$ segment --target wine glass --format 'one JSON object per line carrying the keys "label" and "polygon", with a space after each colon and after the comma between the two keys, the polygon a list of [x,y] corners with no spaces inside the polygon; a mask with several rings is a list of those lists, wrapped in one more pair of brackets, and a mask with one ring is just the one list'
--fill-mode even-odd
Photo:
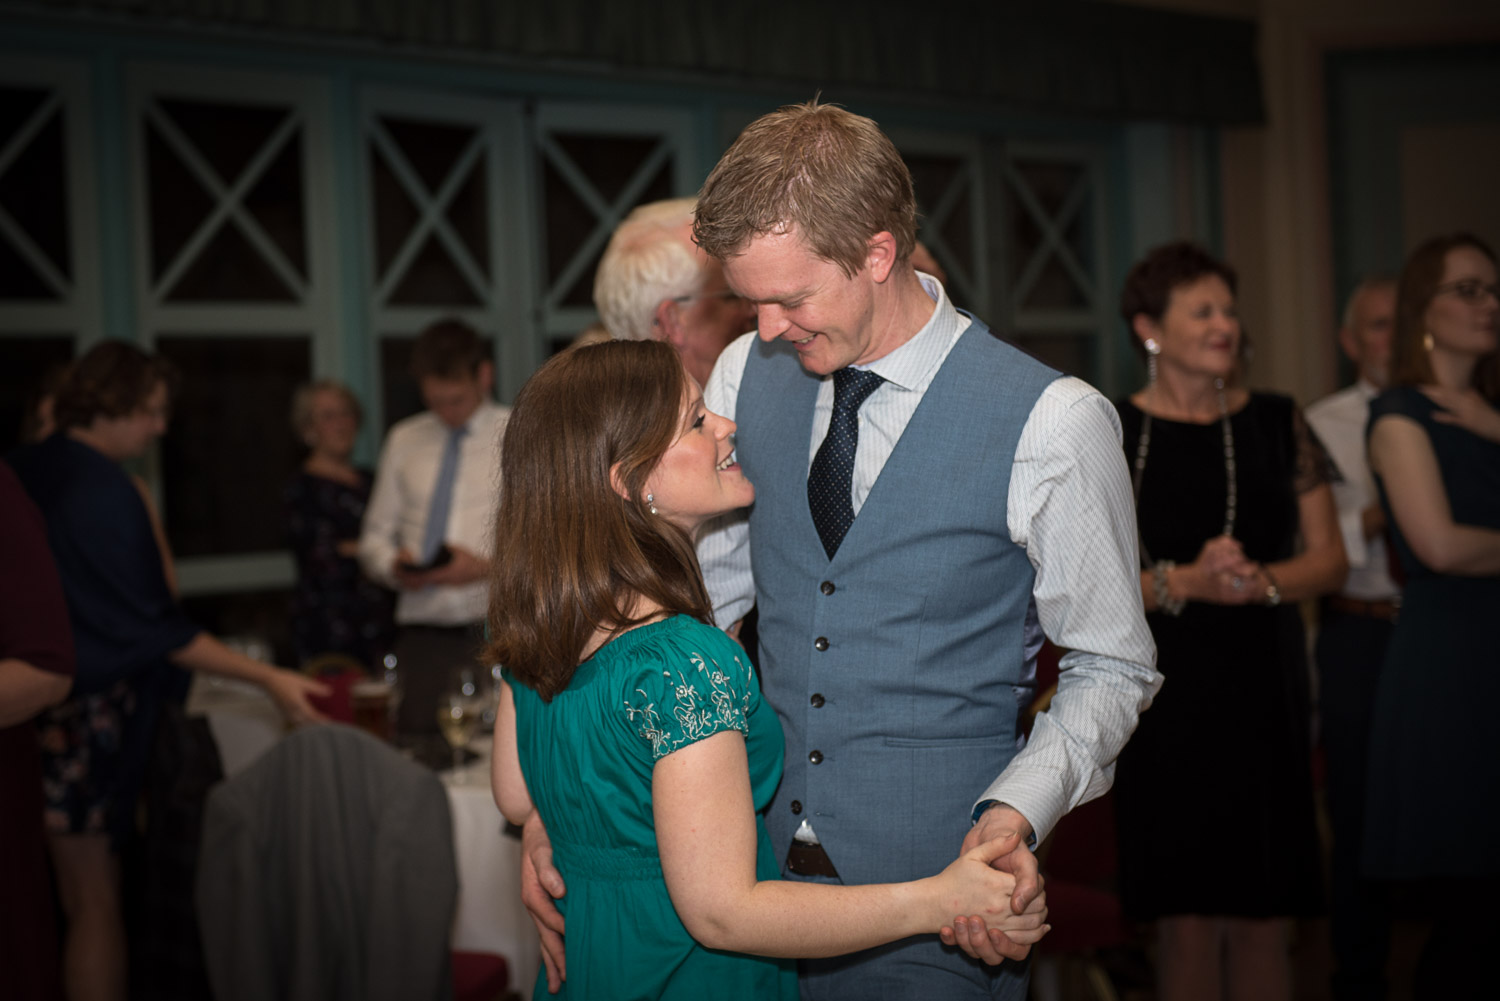
{"label": "wine glass", "polygon": [[449,689],[439,701],[437,716],[439,729],[453,752],[453,770],[455,783],[463,783],[464,749],[476,736],[485,707],[486,700],[477,680],[476,672],[470,669],[462,669],[455,672]]}

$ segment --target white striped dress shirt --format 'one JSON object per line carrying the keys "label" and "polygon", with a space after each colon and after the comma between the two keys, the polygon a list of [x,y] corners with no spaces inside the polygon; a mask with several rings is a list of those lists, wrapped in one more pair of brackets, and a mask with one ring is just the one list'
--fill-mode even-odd
{"label": "white striped dress shirt", "polygon": [[[1014,806],[1032,825],[1039,842],[1068,810],[1109,789],[1116,758],[1161,684],[1140,591],[1134,510],[1117,413],[1109,402],[1082,380],[1063,376],[1049,385],[1038,399],[1019,437],[1007,499],[1007,526],[1013,541],[1024,548],[1036,572],[1033,596],[1044,633],[1065,650],[1058,687],[1049,712],[1038,716],[1028,745],[975,801],[998,800]],[[927,324],[904,345],[866,366],[887,380],[861,406],[851,498],[856,515],[940,366],[970,321],[955,310],[938,281],[923,273],[920,280],[936,306]],[[746,518],[740,513],[722,519],[703,534],[697,547],[718,623],[725,626],[744,616],[755,602]],[[756,333],[735,340],[722,354],[704,392],[709,410],[733,419],[741,379]],[[832,412],[833,380],[825,377],[817,398],[808,453],[809,466],[827,432]]]}

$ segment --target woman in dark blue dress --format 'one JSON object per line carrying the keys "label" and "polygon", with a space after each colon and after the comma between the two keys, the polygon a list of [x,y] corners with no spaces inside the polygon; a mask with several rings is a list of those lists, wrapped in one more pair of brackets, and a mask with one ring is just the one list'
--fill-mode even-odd
{"label": "woman in dark blue dress", "polygon": [[43,516],[71,619],[78,668],[70,698],[39,718],[48,839],[68,928],[64,942],[64,986],[69,998],[124,998],[126,979],[125,937],[120,907],[120,872],[112,842],[129,829],[157,709],[179,668],[208,671],[261,684],[292,722],[320,718],[307,699],[327,688],[293,672],[257,662],[231,650],[187,619],[168,585],[159,548],[141,495],[119,463],[140,456],[166,428],[171,378],[163,362],[124,342],[103,342],[78,359],[58,389],[55,405],[57,432],[10,455],[9,462]]}
{"label": "woman in dark blue dress", "polygon": [[1436,897],[1429,902],[1435,928],[1418,967],[1417,996],[1467,997],[1491,965],[1489,955],[1500,929],[1492,901],[1500,885],[1500,777],[1493,739],[1496,706],[1500,704],[1500,650],[1494,621],[1500,610],[1500,413],[1495,408],[1499,312],[1496,259],[1487,245],[1469,234],[1433,238],[1413,252],[1398,286],[1395,386],[1372,402],[1369,436],[1370,459],[1405,578],[1402,608],[1380,677],[1372,734],[1365,864],[1371,876],[1407,882]]}
{"label": "woman in dark blue dress", "polygon": [[358,401],[347,387],[330,379],[299,387],[292,401],[292,423],[310,453],[285,489],[289,537],[299,573],[291,607],[291,628],[297,664],[302,665],[324,654],[340,654],[354,659],[368,669],[380,664],[390,650],[393,628],[393,594],[361,573],[356,556],[361,523],[373,481],[369,471],[355,466],[350,460],[362,416]]}

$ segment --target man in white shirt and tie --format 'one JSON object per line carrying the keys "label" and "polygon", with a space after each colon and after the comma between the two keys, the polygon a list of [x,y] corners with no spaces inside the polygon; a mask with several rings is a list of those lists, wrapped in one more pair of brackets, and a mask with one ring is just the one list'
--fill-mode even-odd
{"label": "man in white shirt and tie", "polygon": [[1385,536],[1385,519],[1367,462],[1366,431],[1371,400],[1388,384],[1396,298],[1395,280],[1379,276],[1364,279],[1349,296],[1339,337],[1341,346],[1356,368],[1356,384],[1308,406],[1305,417],[1339,468],[1342,481],[1333,485],[1350,570],[1342,592],[1324,600],[1316,649],[1322,743],[1325,749],[1327,798],[1333,837],[1330,927],[1334,957],[1333,998],[1379,998],[1385,996],[1390,915],[1377,887],[1361,879],[1359,870],[1364,830],[1365,781],[1370,727],[1377,681],[1399,605],[1400,587],[1390,574]]}
{"label": "man in white shirt and tie", "polygon": [[372,578],[400,591],[396,612],[398,630],[394,648],[403,691],[397,730],[406,734],[435,732],[438,700],[456,669],[473,666],[480,646],[493,541],[493,515],[499,467],[499,447],[509,410],[490,401],[494,370],[477,332],[459,320],[442,320],[421,332],[412,356],[412,372],[428,410],[394,424],[383,447],[359,542],[360,563]]}

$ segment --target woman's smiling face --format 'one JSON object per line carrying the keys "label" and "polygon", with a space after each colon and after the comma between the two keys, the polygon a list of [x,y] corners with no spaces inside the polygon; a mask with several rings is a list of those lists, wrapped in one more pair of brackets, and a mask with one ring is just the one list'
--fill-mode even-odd
{"label": "woman's smiling face", "polygon": [[690,377],[680,416],[678,436],[661,458],[646,482],[658,514],[692,534],[705,522],[717,516],[749,505],[754,499],[754,487],[744,476],[734,457],[734,422],[706,410],[699,386]]}

